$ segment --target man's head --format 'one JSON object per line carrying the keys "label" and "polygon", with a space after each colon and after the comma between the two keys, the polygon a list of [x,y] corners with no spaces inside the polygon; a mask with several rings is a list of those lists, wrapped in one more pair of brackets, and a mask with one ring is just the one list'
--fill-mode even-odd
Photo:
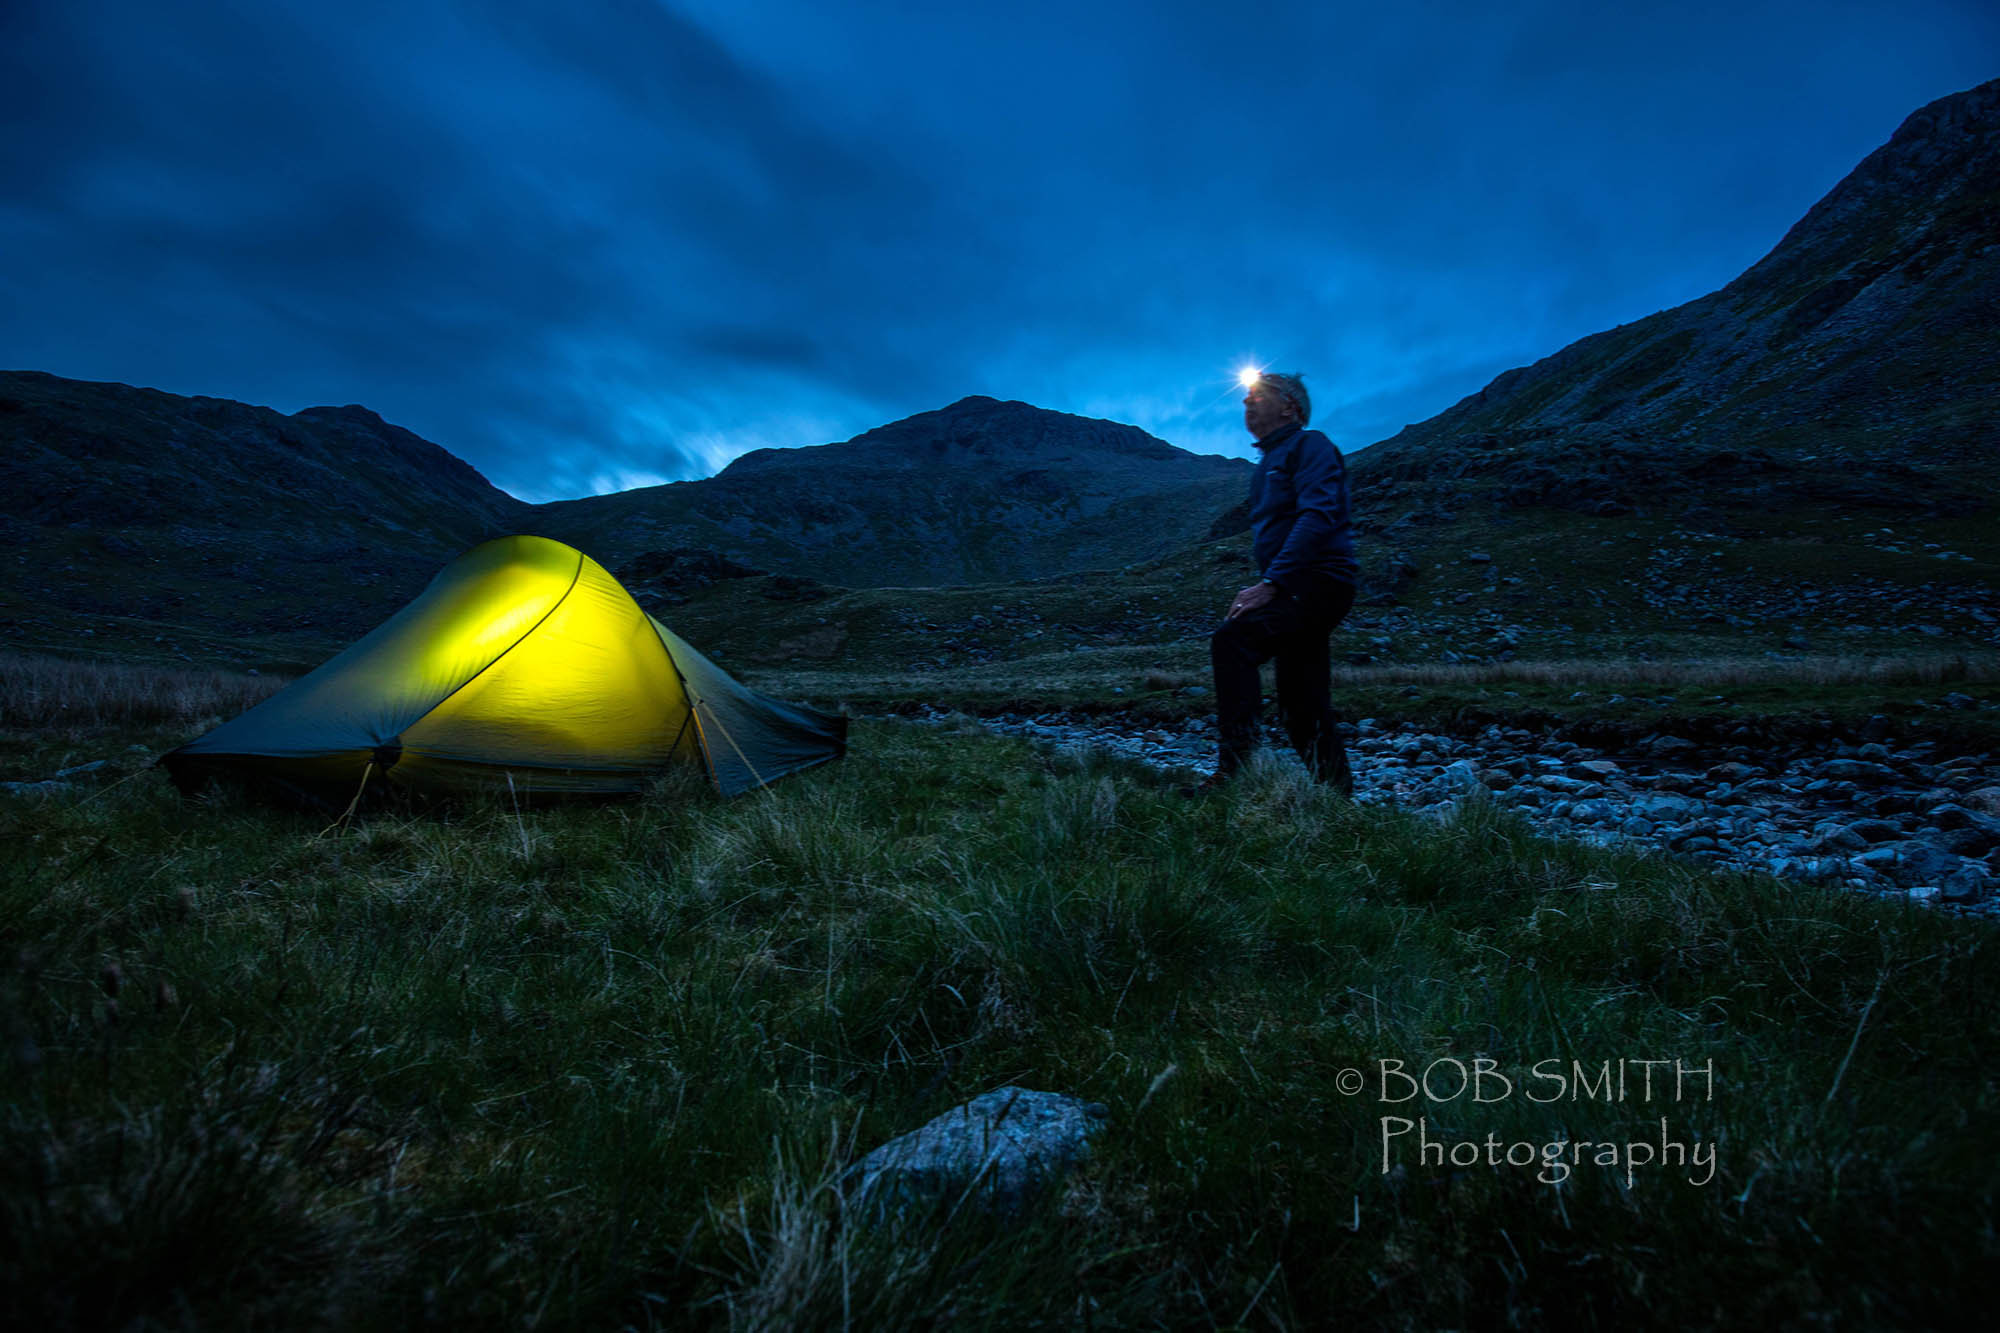
{"label": "man's head", "polygon": [[1310,400],[1299,373],[1261,372],[1248,388],[1244,400],[1246,429],[1260,440],[1289,423],[1306,424],[1310,417]]}

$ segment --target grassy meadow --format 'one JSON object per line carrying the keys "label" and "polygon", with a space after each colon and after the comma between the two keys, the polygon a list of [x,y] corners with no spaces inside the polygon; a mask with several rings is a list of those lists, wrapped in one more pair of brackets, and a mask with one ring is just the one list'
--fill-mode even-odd
{"label": "grassy meadow", "polygon": [[[144,672],[62,692],[50,666],[14,660],[0,676],[0,757],[12,779],[106,758],[64,791],[0,796],[0,1318],[17,1328],[1066,1328],[1941,1327],[2000,1298],[1991,1126],[2000,1108],[2000,928],[1854,895],[1540,839],[1499,809],[1475,803],[1442,820],[1346,803],[1272,763],[1215,800],[1186,802],[1167,777],[1088,753],[1042,751],[965,726],[857,722],[849,758],[729,803],[683,772],[634,802],[518,808],[503,798],[436,811],[370,810],[345,820],[266,809],[225,792],[181,800],[149,761],[272,687],[268,678]],[[1073,1094],[1111,1109],[1088,1163],[1013,1225],[947,1197],[928,1215],[881,1220],[842,1212],[840,1171],[875,1146],[984,1091],[1010,1083]]]}

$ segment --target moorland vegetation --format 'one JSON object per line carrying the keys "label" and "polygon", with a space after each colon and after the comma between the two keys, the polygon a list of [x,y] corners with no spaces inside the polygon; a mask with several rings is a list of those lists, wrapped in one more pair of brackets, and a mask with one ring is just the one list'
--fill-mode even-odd
{"label": "moorland vegetation", "polygon": [[[1945,1326],[1993,1299],[1996,927],[1858,895],[1539,838],[1489,803],[1465,802],[1444,820],[1348,804],[1267,763],[1223,799],[1190,806],[1162,775],[1086,752],[1039,750],[962,726],[861,722],[850,758],[730,803],[680,774],[634,803],[535,807],[498,798],[438,809],[300,815],[217,793],[184,802],[148,764],[153,754],[270,686],[224,674],[99,681],[91,713],[14,661],[1,691],[10,768],[115,758],[66,790],[0,802],[0,991],[7,1093],[0,1123],[0,1297],[10,1327],[1186,1327],[1608,1325]],[[1007,1084],[1062,1090],[1110,1108],[1092,1156],[1022,1220],[995,1219],[959,1197],[896,1220],[843,1211],[840,1173],[870,1148],[981,1091]],[[1434,1080],[1410,1101],[1385,1060]]]}

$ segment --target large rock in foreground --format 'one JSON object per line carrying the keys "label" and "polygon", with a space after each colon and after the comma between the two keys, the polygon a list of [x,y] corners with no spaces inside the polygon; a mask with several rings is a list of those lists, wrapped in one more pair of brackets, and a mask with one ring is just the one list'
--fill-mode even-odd
{"label": "large rock in foreground", "polygon": [[954,1201],[968,1193],[981,1205],[1002,1213],[1017,1213],[1053,1178],[1078,1164],[1088,1153],[1088,1138],[1107,1123],[1107,1108],[1060,1094],[1008,1086],[983,1095],[937,1117],[919,1129],[880,1146],[850,1170],[854,1206],[883,1211]]}

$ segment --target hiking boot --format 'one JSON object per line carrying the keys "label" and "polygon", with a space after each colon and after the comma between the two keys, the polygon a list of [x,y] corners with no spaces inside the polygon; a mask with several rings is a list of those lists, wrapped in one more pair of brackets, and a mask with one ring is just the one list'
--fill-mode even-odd
{"label": "hiking boot", "polygon": [[1320,781],[1332,787],[1345,798],[1353,799],[1355,785],[1351,766],[1344,748],[1336,743],[1329,758],[1333,761],[1320,775]]}

